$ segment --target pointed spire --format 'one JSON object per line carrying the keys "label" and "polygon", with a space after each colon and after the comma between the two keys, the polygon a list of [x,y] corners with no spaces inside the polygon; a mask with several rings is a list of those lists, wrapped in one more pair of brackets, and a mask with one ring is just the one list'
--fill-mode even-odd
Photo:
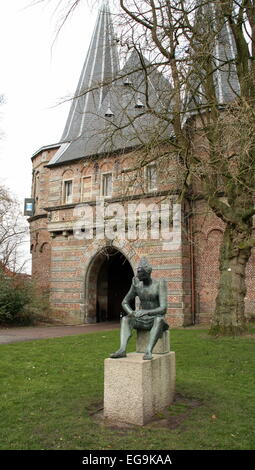
{"label": "pointed spire", "polygon": [[240,94],[240,86],[236,66],[236,55],[237,53],[234,39],[228,20],[226,20],[219,34],[215,39],[215,64],[217,68],[216,77],[216,87],[218,103],[221,104],[227,103],[233,101]]}
{"label": "pointed spire", "polygon": [[[60,147],[49,163],[49,166],[72,161],[89,156],[131,148],[146,142],[151,139],[153,130],[163,138],[169,133],[163,120],[161,124],[150,115],[146,116],[135,109],[135,105],[139,108],[145,107],[144,103],[145,89],[145,79],[141,62],[147,64],[149,70],[148,91],[150,103],[159,113],[162,108],[161,102],[169,98],[170,83],[141,54],[134,49],[123,68],[119,71],[117,55],[117,42],[113,32],[110,14],[107,2],[103,2],[99,15],[76,93],[77,98],[73,100]],[[81,91],[91,89],[95,84],[95,90],[89,92],[84,95]],[[113,123],[115,123],[116,133],[113,133]],[[128,76],[128,83],[123,82]],[[142,120],[138,120],[140,113]],[[98,86],[102,82],[102,87]]]}
{"label": "pointed spire", "polygon": [[[103,0],[99,11],[91,41],[78,84],[70,109],[66,124],[62,135],[61,142],[71,141],[80,137],[86,132],[88,122],[101,105],[109,89],[109,85],[119,70],[119,66],[116,39],[114,34],[110,10],[108,0]],[[98,87],[99,83],[103,85]]]}
{"label": "pointed spire", "polygon": [[[224,105],[234,100],[239,95],[240,87],[235,63],[236,55],[236,46],[230,26],[229,21],[219,13],[217,2],[212,1],[204,3],[198,3],[195,19],[195,23],[198,33],[200,32],[204,42],[207,35],[211,50],[213,70],[214,69],[213,75],[215,86],[216,97],[218,105]],[[191,72],[189,76],[189,88],[187,92],[187,101],[186,99],[187,108],[195,108],[197,104],[206,104],[207,97],[204,89],[203,78],[204,73],[199,62],[195,61],[191,67]],[[203,43],[200,47],[204,47]]]}

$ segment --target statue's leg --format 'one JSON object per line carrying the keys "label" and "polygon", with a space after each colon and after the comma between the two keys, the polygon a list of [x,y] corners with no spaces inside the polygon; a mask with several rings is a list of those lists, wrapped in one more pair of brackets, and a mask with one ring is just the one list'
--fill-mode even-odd
{"label": "statue's leg", "polygon": [[157,316],[154,318],[154,322],[152,327],[150,331],[149,340],[143,359],[147,360],[151,360],[152,358],[152,353],[153,349],[156,344],[162,333],[162,324],[163,320],[161,316]]}
{"label": "statue's leg", "polygon": [[124,316],[121,321],[120,338],[120,348],[114,353],[110,355],[111,358],[115,358],[126,357],[126,351],[127,345],[129,340],[132,335],[131,319],[127,316]]}

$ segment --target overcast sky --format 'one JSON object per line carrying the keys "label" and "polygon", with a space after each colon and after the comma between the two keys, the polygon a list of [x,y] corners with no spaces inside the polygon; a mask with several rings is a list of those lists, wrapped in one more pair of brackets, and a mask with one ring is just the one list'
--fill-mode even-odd
{"label": "overcast sky", "polygon": [[[60,9],[55,10],[60,0],[46,0],[42,3],[31,7],[32,0],[2,0],[0,7],[0,37],[1,51],[0,94],[5,96],[6,104],[0,107],[0,183],[5,184],[20,202],[23,211],[23,201],[25,197],[30,197],[32,168],[31,161],[31,155],[42,146],[58,142],[62,134],[69,109],[70,102],[61,103],[64,98],[72,96],[75,91],[93,30],[98,9],[97,1],[82,0],[80,4],[59,33],[55,42],[56,35],[63,13]],[[23,248],[24,259],[29,258],[29,241]],[[62,0],[62,5],[67,5],[67,0]],[[27,272],[31,269],[28,263]]]}
{"label": "overcast sky", "polygon": [[[31,7],[31,0],[1,1],[0,12],[1,23],[0,30],[1,58],[0,93],[5,95],[6,104],[0,108],[0,129],[3,134],[0,144],[0,178],[18,198],[22,202],[25,197],[30,197],[31,175],[31,155],[42,146],[58,142],[61,136],[69,109],[70,103],[59,104],[64,97],[71,96],[75,91],[78,80],[92,33],[97,13],[97,7],[90,7],[94,2],[82,0],[79,6],[62,29],[54,43],[56,32],[63,12],[59,9],[55,11],[58,0],[46,0],[41,4]],[[62,4],[66,5],[67,1],[63,0]]]}

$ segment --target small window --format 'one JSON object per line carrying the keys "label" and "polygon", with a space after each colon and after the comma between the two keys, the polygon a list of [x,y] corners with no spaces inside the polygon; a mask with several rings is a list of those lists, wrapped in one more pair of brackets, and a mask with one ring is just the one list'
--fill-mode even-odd
{"label": "small window", "polygon": [[157,189],[157,172],[156,165],[149,165],[146,170],[147,172],[147,183],[148,191],[152,191]]}
{"label": "small window", "polygon": [[113,174],[110,173],[102,175],[102,196],[107,197],[111,197],[112,193],[112,175]]}
{"label": "small window", "polygon": [[84,177],[82,180],[82,201],[86,201],[86,200],[91,198],[92,184],[92,180],[91,176],[87,177]]}
{"label": "small window", "polygon": [[65,181],[64,184],[64,201],[67,205],[68,204],[72,203],[72,181]]}

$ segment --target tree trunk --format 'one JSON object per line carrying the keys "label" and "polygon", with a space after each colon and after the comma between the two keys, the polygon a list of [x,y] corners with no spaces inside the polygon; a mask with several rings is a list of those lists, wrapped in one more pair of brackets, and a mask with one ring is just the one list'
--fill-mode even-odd
{"label": "tree trunk", "polygon": [[244,300],[246,293],[245,274],[246,266],[251,253],[251,249],[246,247],[251,235],[251,228],[248,224],[245,231],[237,227],[229,224],[225,229],[219,259],[220,278],[218,287],[218,291],[215,310],[213,314],[210,332],[211,335],[238,335],[243,333],[246,329],[245,304]]}

